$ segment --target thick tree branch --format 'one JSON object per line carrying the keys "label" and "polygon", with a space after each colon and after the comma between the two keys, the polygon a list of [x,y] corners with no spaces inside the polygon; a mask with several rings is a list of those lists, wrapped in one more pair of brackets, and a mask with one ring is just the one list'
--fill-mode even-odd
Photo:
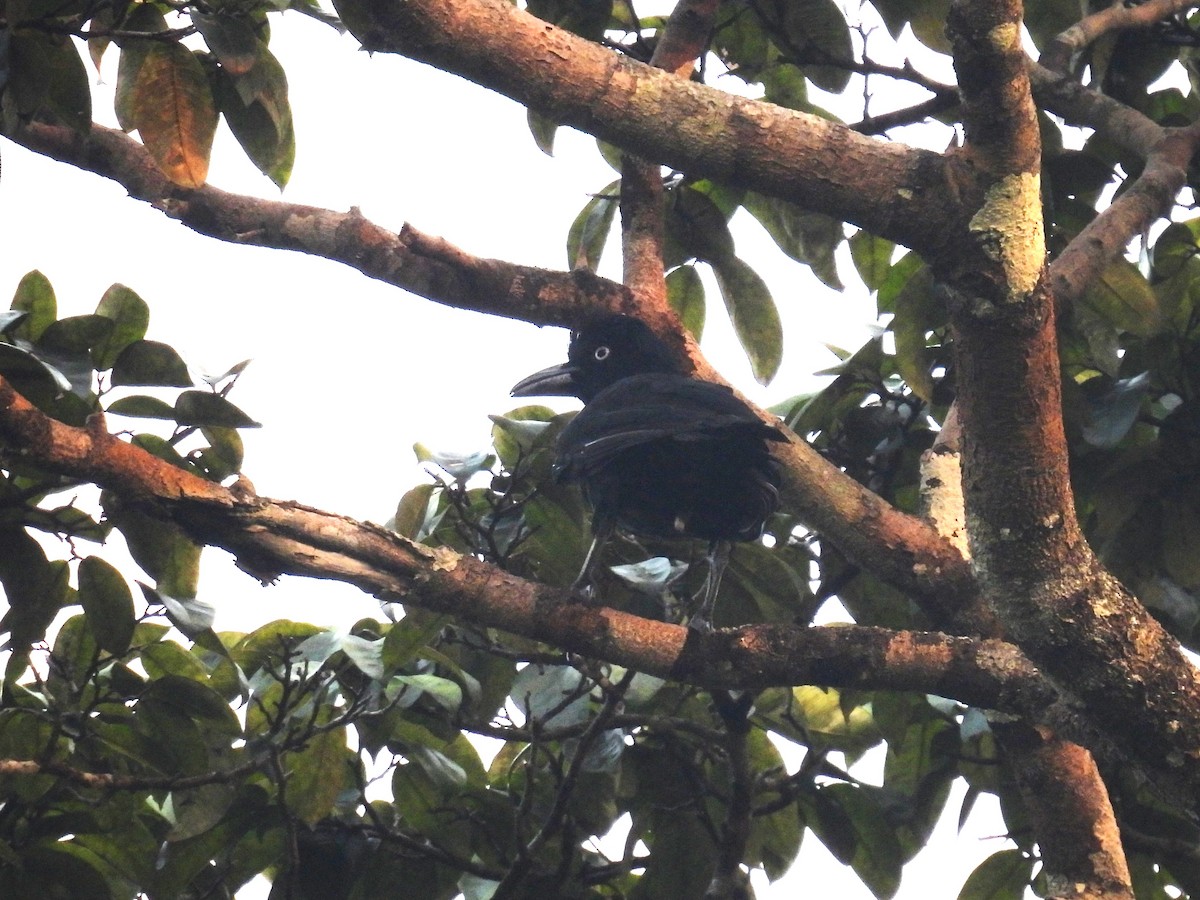
{"label": "thick tree branch", "polygon": [[369,4],[370,22],[358,28],[356,36],[368,50],[400,53],[460,75],[521,102],[545,116],[610,141],[635,154],[698,176],[707,176],[800,203],[810,210],[825,212],[915,248],[935,252],[944,237],[942,229],[924,228],[922,222],[953,220],[953,202],[946,192],[941,158],[937,154],[873,140],[827,120],[762,102],[742,99],[637,62],[531,16],[503,0],[390,0]]}
{"label": "thick tree branch", "polygon": [[1067,124],[1079,127],[1093,128],[1121,150],[1137,159],[1144,159],[1165,135],[1167,130],[1142,113],[1096,90],[1083,85],[1071,78],[1057,73],[1028,59],[1026,64],[1030,82],[1035,98],[1046,110],[1062,117]]}
{"label": "thick tree branch", "polygon": [[282,574],[346,581],[375,596],[407,602],[544,641],[582,655],[609,660],[637,670],[714,689],[747,690],[776,685],[813,684],[846,688],[904,690],[932,693],[1042,721],[1087,743],[1115,762],[1136,761],[1154,781],[1175,785],[1179,774],[1200,780],[1200,761],[1188,756],[1178,774],[1173,761],[1145,753],[1118,756],[1075,701],[1052,686],[1013,646],[1004,642],[853,626],[822,628],[759,625],[701,635],[690,629],[578,603],[567,591],[527,582],[472,557],[422,546],[377,526],[292,503],[258,498],[236,485],[230,490],[184,471],[102,430],[98,416],[84,429],[49,420],[0,379],[0,438],[11,452],[23,454],[40,467],[95,482],[152,515],[178,523],[203,543],[230,551],[243,567],[267,578]]}
{"label": "thick tree branch", "polygon": [[957,3],[952,6],[947,29],[953,44],[953,57],[962,98],[968,150],[991,177],[1037,172],[1040,164],[1040,139],[1020,37],[1022,9],[1018,1],[995,3]]}
{"label": "thick tree branch", "polygon": [[565,273],[470,256],[444,241],[406,226],[398,235],[366,219],[355,208],[345,214],[326,209],[229,193],[208,185],[197,189],[179,188],[162,175],[143,145],[118,130],[93,125],[89,139],[81,143],[68,128],[32,123],[15,140],[31,150],[118,182],[135,198],[143,200],[201,234],[232,243],[297,251],[342,263],[370,277],[454,307],[551,324],[569,324],[597,305],[616,310],[632,308],[633,299],[623,287],[586,271]]}
{"label": "thick tree branch", "polygon": [[[178,188],[160,174],[142,145],[120,132],[95,126],[90,141],[80,144],[67,129],[34,124],[21,134],[24,146],[115,180],[137,198],[146,200],[199,232],[226,241],[305,252],[347,264],[367,275],[449,305],[546,324],[576,326],[600,309],[646,314],[626,288],[584,270],[564,273],[471,256],[447,242],[406,226],[398,236],[358,215],[231,194],[210,186],[194,189]],[[776,450],[786,466],[785,503],[810,525],[840,545],[846,555],[884,580],[932,605],[941,621],[959,633],[978,633],[978,595],[965,560],[926,524],[895,509],[829,463],[796,437]],[[689,355],[700,377],[717,378],[689,341]],[[661,311],[645,317],[660,333],[672,326]],[[682,353],[683,342],[677,332],[669,336]]]}
{"label": "thick tree branch", "polygon": [[763,626],[706,636],[685,628],[574,602],[568,591],[527,582],[474,558],[417,544],[379,527],[288,502],[266,500],[216,484],[174,466],[105,431],[98,415],[83,429],[49,419],[0,379],[0,437],[10,450],[49,470],[93,481],[157,517],[173,519],[205,543],[228,550],[256,572],[342,580],[380,597],[408,601],[536,638],[590,656],[611,660],[642,671],[710,686],[735,689],[805,683],[866,686],[875,679],[895,689],[938,691],[984,706],[1010,710],[1029,702],[1037,709],[1055,696],[1036,671],[1009,645],[931,634],[905,634],[874,628],[842,627],[827,629]]}
{"label": "thick tree branch", "polygon": [[1065,72],[1073,56],[1091,45],[1102,36],[1118,31],[1148,28],[1178,13],[1195,6],[1195,0],[1145,0],[1136,4],[1114,3],[1084,18],[1057,36],[1041,57],[1042,64],[1054,71]]}
{"label": "thick tree branch", "polygon": [[[1114,738],[1127,748],[1157,743],[1166,760],[1195,756],[1193,743],[1177,740],[1178,729],[1200,729],[1200,689],[1195,672],[1173,640],[1098,563],[1079,530],[1069,481],[1052,298],[1040,276],[1045,251],[1029,226],[1040,228],[1040,201],[1035,189],[1038,160],[1029,143],[1036,133],[1023,60],[1018,40],[1019,4],[962,0],[953,7],[950,23],[955,40],[956,62],[964,88],[969,139],[992,143],[967,151],[992,178],[984,205],[972,219],[973,258],[985,260],[979,272],[961,277],[950,305],[958,370],[958,404],[963,426],[965,499],[972,557],[980,583],[1011,637],[1048,671],[1078,692]],[[984,84],[983,72],[1008,74],[1005,84]],[[1190,806],[1200,794],[1200,782],[1187,775]],[[1151,728],[1129,728],[1131,717]]]}
{"label": "thick tree branch", "polygon": [[[1034,95],[1048,109],[1064,117],[1069,124],[1094,128],[1132,158],[1145,163],[1133,183],[1090,222],[1048,266],[1048,281],[1059,311],[1076,301],[1086,287],[1140,234],[1145,233],[1153,222],[1167,213],[1187,179],[1187,169],[1200,144],[1200,130],[1195,126],[1183,129],[1163,128],[1140,112],[1033,61],[1026,63]],[[1129,8],[1110,7],[1122,13],[1145,9],[1148,5]]]}
{"label": "thick tree branch", "polygon": [[1164,130],[1163,137],[1152,149],[1140,174],[1133,183],[1079,233],[1048,267],[1048,281],[1057,307],[1061,310],[1078,300],[1087,286],[1095,281],[1108,265],[1120,256],[1133,238],[1148,231],[1152,223],[1162,218],[1171,208],[1178,193],[1186,183],[1188,166],[1200,147],[1200,126],[1194,125],[1186,129]]}
{"label": "thick tree branch", "polygon": [[[643,310],[665,312],[668,306],[663,261],[664,219],[664,191],[659,164],[626,153],[622,160],[620,208],[622,231],[623,282],[636,295]],[[718,5],[717,0],[679,0],[661,34],[649,64],[684,78],[690,77],[696,59],[706,50]]]}
{"label": "thick tree branch", "polygon": [[1038,837],[1049,898],[1093,898],[1097,900],[1134,900],[1130,875],[1107,790],[1090,754],[1079,746],[1059,739],[1044,730],[1024,723],[1007,724],[992,723],[997,740],[1014,775]]}
{"label": "thick tree branch", "polygon": [[[1108,792],[1090,753],[1079,745],[1054,738],[1051,733],[1026,721],[1006,722],[993,715],[991,723],[997,742],[1016,781],[1034,826],[1053,896],[1059,896],[1059,887],[1086,886],[1073,894],[1112,900],[1133,900],[1129,874]],[[928,516],[951,541],[966,540],[961,480],[960,451],[961,437],[956,405],[951,407],[935,445],[923,454],[921,464],[923,505]],[[1060,895],[1072,896],[1070,889]]]}

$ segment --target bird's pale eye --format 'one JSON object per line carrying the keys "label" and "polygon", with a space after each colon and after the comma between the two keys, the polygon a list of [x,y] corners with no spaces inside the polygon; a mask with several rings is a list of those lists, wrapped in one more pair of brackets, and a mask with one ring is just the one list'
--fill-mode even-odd
{"label": "bird's pale eye", "polygon": [[598,361],[603,361],[608,358],[611,352],[609,347],[605,346],[598,346],[594,352],[594,358]]}

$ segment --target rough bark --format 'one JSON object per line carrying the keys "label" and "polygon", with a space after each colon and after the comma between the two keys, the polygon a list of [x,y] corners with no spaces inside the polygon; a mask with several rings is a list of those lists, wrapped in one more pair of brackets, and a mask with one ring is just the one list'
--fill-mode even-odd
{"label": "rough bark", "polygon": [[1106,787],[1090,754],[1080,746],[1058,739],[1045,730],[1022,723],[992,726],[1033,822],[1047,883],[1047,897],[1095,900],[1133,900],[1134,895],[1116,821]]}

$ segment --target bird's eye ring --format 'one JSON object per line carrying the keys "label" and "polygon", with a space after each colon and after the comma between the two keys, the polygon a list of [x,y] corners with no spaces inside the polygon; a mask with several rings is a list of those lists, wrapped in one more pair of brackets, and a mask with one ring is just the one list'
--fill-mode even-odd
{"label": "bird's eye ring", "polygon": [[608,358],[611,352],[609,346],[598,346],[594,352],[594,358],[598,361],[603,361]]}

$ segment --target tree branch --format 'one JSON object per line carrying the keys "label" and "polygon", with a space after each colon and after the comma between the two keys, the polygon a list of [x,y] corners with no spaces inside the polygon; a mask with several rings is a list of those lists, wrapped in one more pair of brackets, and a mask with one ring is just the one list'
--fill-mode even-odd
{"label": "tree branch", "polygon": [[83,429],[50,420],[0,379],[0,439],[43,468],[93,481],[153,516],[179,524],[200,541],[230,551],[243,567],[268,579],[283,574],[343,581],[381,598],[410,603],[543,641],[585,656],[608,660],[632,669],[712,689],[753,690],[776,685],[813,684],[840,688],[910,690],[938,695],[1047,722],[1119,763],[1137,760],[1153,780],[1174,783],[1179,775],[1200,781],[1200,760],[1187,756],[1179,773],[1173,761],[1151,753],[1162,745],[1147,740],[1129,754],[1117,754],[1070,697],[1051,685],[1012,645],[1003,642],[855,626],[822,628],[764,625],[700,634],[691,629],[579,603],[568,591],[528,582],[470,556],[423,546],[377,526],[289,502],[257,498],[243,487],[225,488],[182,470],[104,431],[97,416]]}
{"label": "tree branch", "polygon": [[1048,280],[1057,307],[1061,310],[1076,302],[1088,285],[1094,282],[1109,264],[1118,258],[1133,238],[1148,231],[1151,225],[1169,211],[1178,193],[1186,183],[1188,166],[1200,147],[1200,124],[1183,129],[1163,130],[1163,136],[1149,153],[1143,170],[1130,187],[1120,194],[1079,233],[1047,268]]}
{"label": "tree branch", "polygon": [[[1019,38],[1020,4],[962,0],[954,5],[950,20],[966,110],[969,138],[990,143],[967,151],[991,177],[984,204],[972,219],[970,239],[978,242],[977,252],[965,254],[992,266],[958,280],[970,294],[954,292],[951,302],[962,425],[965,497],[972,556],[982,589],[999,614],[1007,633],[1048,672],[1072,686],[1112,736],[1127,748],[1158,742],[1164,759],[1192,754],[1189,742],[1176,742],[1177,728],[1200,729],[1200,688],[1196,673],[1175,642],[1100,565],[1085,542],[1076,519],[1068,472],[1052,297],[1040,277],[1044,256],[1040,241],[1028,235],[1029,227],[1040,228],[1040,199],[1036,191],[1036,129]],[[1188,805],[1200,795],[1200,781],[1188,775]],[[984,72],[1008,75],[1004,83],[985,83]],[[1151,729],[1128,728],[1131,716]]]}
{"label": "tree branch", "polygon": [[1098,900],[1134,900],[1130,876],[1107,789],[1089,752],[1026,723],[992,723],[996,738],[1014,775],[1033,823],[1043,861],[1048,893],[1052,897],[1086,897]]}
{"label": "tree branch", "polygon": [[1124,30],[1146,29],[1176,14],[1196,5],[1194,0],[1143,0],[1135,4],[1116,3],[1089,15],[1055,37],[1041,57],[1041,63],[1049,69],[1058,72],[1066,72],[1073,55],[1081,51],[1106,34]]}
{"label": "tree branch", "polygon": [[868,138],[823,118],[744,98],[679,78],[606,49],[538,19],[501,0],[388,0],[368,5],[369,22],[360,24],[355,35],[369,51],[397,52],[461,76],[517,100],[553,120],[608,140],[639,156],[699,176],[705,176],[796,202],[810,210],[828,213],[916,249],[934,252],[944,239],[943,229],[924,228],[921,222],[953,220],[953,201],[945,191],[929,188],[944,182],[940,155]]}
{"label": "tree branch", "polygon": [[[146,200],[199,232],[226,241],[305,252],[349,265],[365,274],[448,305],[545,324],[576,326],[599,309],[645,314],[627,288],[583,270],[564,273],[471,256],[447,242],[406,226],[398,236],[358,215],[231,194],[210,186],[194,189],[178,188],[161,175],[142,146],[121,132],[96,126],[88,142],[80,144],[66,128],[34,124],[22,133],[21,142],[32,150],[116,180],[136,198]],[[925,523],[896,509],[837,469],[794,436],[789,443],[775,448],[786,468],[784,500],[806,523],[837,543],[849,558],[938,611],[938,620],[960,633],[978,633],[978,594],[964,559]],[[720,379],[700,356],[693,341],[686,344],[698,377]],[[661,312],[647,318],[660,334],[666,322]],[[678,332],[665,336],[682,345]]]}
{"label": "tree branch", "polygon": [[373,595],[424,606],[542,640],[584,655],[611,660],[640,671],[714,687],[737,689],[809,682],[864,687],[886,671],[890,687],[958,693],[957,681],[966,676],[964,702],[1011,710],[1025,694],[1040,708],[1055,695],[1035,671],[1008,645],[936,634],[911,635],[873,628],[843,627],[811,630],[781,626],[761,626],[707,636],[686,628],[576,603],[568,591],[527,582],[470,556],[424,546],[379,527],[298,504],[255,497],[242,487],[227,488],[180,469],[105,431],[98,415],[83,429],[49,419],[0,379],[0,439],[38,466],[94,482],[158,518],[174,520],[204,543],[228,550],[254,571],[272,575],[287,574],[345,581]]}

